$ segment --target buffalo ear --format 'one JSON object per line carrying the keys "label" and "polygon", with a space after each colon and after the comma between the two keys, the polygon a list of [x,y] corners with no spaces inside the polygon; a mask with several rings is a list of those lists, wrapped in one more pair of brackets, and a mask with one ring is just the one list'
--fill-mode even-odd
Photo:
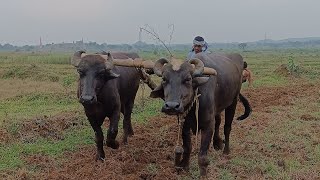
{"label": "buffalo ear", "polygon": [[153,98],[162,98],[163,100],[164,96],[164,92],[163,87],[164,86],[160,85],[154,89],[150,94],[150,97]]}
{"label": "buffalo ear", "polygon": [[197,87],[202,85],[206,83],[209,79],[209,77],[195,77],[192,79],[192,83],[193,87]]}
{"label": "buffalo ear", "polygon": [[81,56],[84,52],[85,54],[85,51],[78,51],[76,52],[75,52],[73,57],[72,57],[70,62],[73,66],[78,67],[79,64],[81,60]]}

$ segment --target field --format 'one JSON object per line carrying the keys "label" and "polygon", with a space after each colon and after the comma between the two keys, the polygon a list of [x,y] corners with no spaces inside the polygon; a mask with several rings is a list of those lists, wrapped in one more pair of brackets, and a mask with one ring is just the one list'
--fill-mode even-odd
{"label": "field", "polygon": [[[100,178],[109,179],[195,179],[199,177],[199,172],[197,162],[197,149],[193,140],[193,150],[190,168],[189,172],[176,172],[173,165],[173,150],[176,144],[177,132],[177,122],[175,118],[160,113],[162,101],[148,98],[150,91],[146,85],[140,87],[136,100],[133,116],[133,127],[136,134],[129,139],[129,146],[121,145],[117,151],[105,146],[106,158],[105,162],[94,162],[95,155],[94,134],[76,97],[77,72],[69,63],[70,54],[8,53],[0,53],[0,179],[96,179]],[[247,84],[243,85],[242,93],[247,97],[254,111],[249,118],[244,121],[234,121],[230,139],[231,153],[227,156],[220,151],[214,151],[211,145],[209,154],[210,160],[208,179],[320,179],[320,51],[316,49],[293,49],[289,50],[259,50],[247,52],[241,52],[254,74],[254,88],[247,88]],[[143,58],[153,60],[157,58],[153,53],[140,53]],[[186,52],[174,52],[177,57],[183,58]],[[243,112],[242,106],[238,105],[236,117]],[[280,68],[282,64],[288,65],[289,71]],[[122,138],[122,128],[119,127],[118,139]]]}

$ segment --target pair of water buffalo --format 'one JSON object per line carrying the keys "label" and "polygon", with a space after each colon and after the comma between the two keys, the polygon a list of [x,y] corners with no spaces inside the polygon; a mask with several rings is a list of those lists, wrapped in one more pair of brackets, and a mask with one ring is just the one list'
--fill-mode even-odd
{"label": "pair of water buffalo", "polygon": [[[128,136],[133,135],[133,130],[131,122],[131,115],[135,97],[139,86],[139,79],[145,77],[144,72],[135,68],[115,66],[120,65],[150,68],[157,75],[162,77],[162,81],[160,85],[156,87],[152,87],[151,97],[164,99],[164,104],[161,110],[167,114],[174,115],[185,114],[185,119],[182,130],[183,148],[183,157],[175,162],[175,167],[188,168],[190,159],[191,148],[191,136],[190,129],[195,133],[199,129],[201,133],[201,142],[198,160],[201,175],[206,175],[207,169],[209,162],[207,156],[208,150],[212,139],[214,149],[218,150],[223,148],[223,142],[219,135],[219,128],[221,121],[221,114],[225,109],[225,120],[224,131],[225,139],[224,154],[230,153],[229,144],[229,137],[238,99],[242,102],[245,107],[245,113],[237,119],[241,120],[247,118],[251,111],[248,101],[240,93],[242,83],[243,59],[239,54],[220,55],[216,54],[197,54],[195,58],[189,61],[168,60],[164,58],[159,59],[156,63],[142,61],[136,53],[119,53],[87,54],[82,51],[74,53],[71,63],[76,66],[80,76],[78,92],[78,97],[83,106],[90,123],[95,133],[95,138],[97,149],[97,160],[105,159],[105,154],[103,148],[103,133],[101,127],[106,116],[110,119],[110,125],[107,134],[106,145],[117,150],[119,144],[116,140],[118,129],[118,124],[120,117],[120,112],[124,114],[123,125],[124,134],[123,139],[123,143],[127,143]],[[198,125],[198,129],[196,120],[194,102],[195,98],[198,94],[202,94],[199,98]],[[187,109],[189,113],[185,113]]]}

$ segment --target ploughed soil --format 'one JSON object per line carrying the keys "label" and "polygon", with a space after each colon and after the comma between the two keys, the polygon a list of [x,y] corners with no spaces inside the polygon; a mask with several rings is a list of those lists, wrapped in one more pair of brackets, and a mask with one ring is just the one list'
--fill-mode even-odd
{"label": "ploughed soil", "polygon": [[[39,137],[44,138],[50,140],[64,140],[63,131],[68,129],[74,127],[84,126],[84,122],[79,118],[79,112],[69,112],[67,113],[63,113],[59,115],[55,116],[44,116],[33,119],[29,119],[25,120],[21,123],[17,124],[9,124],[11,122],[5,122],[12,127],[5,129],[0,129],[0,144],[9,143],[18,140],[25,143],[32,143],[36,141]],[[8,129],[14,129],[12,133],[8,132]]]}
{"label": "ploughed soil", "polygon": [[[104,146],[106,157],[105,162],[95,162],[95,156],[96,150],[94,144],[81,146],[78,150],[71,152],[65,152],[62,156],[57,159],[40,154],[24,157],[25,164],[32,167],[33,174],[30,169],[21,169],[12,176],[17,178],[44,179],[178,179],[182,177],[192,179],[197,170],[193,168],[188,172],[177,172],[174,167],[174,149],[177,143],[177,135],[178,131],[177,118],[170,116],[163,115],[151,118],[147,123],[143,124],[134,123],[133,127],[135,135],[129,138],[129,145],[122,145],[116,150]],[[211,179],[217,178],[219,168],[224,166],[241,151],[249,151],[246,146],[237,147],[240,141],[246,144],[246,137],[247,133],[250,129],[263,130],[273,121],[273,117],[268,115],[271,111],[269,107],[281,107],[285,109],[295,105],[297,99],[302,98],[319,99],[319,86],[311,84],[305,84],[300,82],[296,85],[292,85],[284,87],[270,87],[247,89],[242,91],[243,95],[249,100],[253,110],[251,117],[241,122],[235,120],[231,134],[231,154],[227,156],[222,154],[222,151],[214,151],[211,144],[209,155],[213,157],[209,166],[209,171],[208,178]],[[62,139],[59,132],[73,126],[75,121],[65,115],[62,117],[56,117],[48,123],[40,121],[24,125],[20,136],[28,141],[32,141],[34,135],[48,137],[57,140]],[[239,178],[248,179],[264,178],[262,170],[257,168],[256,172],[243,172],[239,169],[237,173]],[[197,169],[197,149],[195,145],[196,138],[193,136],[193,146],[192,159],[195,163]],[[319,121],[320,119],[309,114],[304,114],[300,118],[307,121]],[[243,107],[239,102],[236,114],[238,117],[243,111]],[[7,132],[0,132],[4,136],[0,136],[6,142]],[[122,133],[121,129],[117,138],[121,142]],[[223,139],[222,130],[220,134]],[[93,131],[91,136],[95,137]],[[200,136],[197,141],[200,142]],[[70,113],[70,117],[74,116]]]}

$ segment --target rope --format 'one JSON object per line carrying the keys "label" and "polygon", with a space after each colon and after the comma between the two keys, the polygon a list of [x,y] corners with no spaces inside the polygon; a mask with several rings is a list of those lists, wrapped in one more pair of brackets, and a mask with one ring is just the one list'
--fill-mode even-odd
{"label": "rope", "polygon": [[144,68],[136,68],[140,76],[140,78],[144,83],[148,85],[148,87],[152,90],[154,90],[157,86],[152,80],[150,77],[151,76],[147,74]]}
{"label": "rope", "polygon": [[144,109],[145,105],[145,100],[144,96],[145,88],[145,84],[143,80],[139,81],[141,82],[141,96],[142,106]]}
{"label": "rope", "polygon": [[180,144],[180,132],[181,134],[180,130],[181,132],[181,127],[180,116],[178,115],[177,119],[178,117],[178,130],[177,143],[176,142],[177,146],[176,144],[177,148]]}
{"label": "rope", "polygon": [[[198,137],[199,121],[199,117],[198,119],[199,113],[199,100],[198,98],[202,95],[200,94],[198,95],[197,93],[196,95],[195,101],[196,105],[195,115],[196,117],[196,125],[197,123],[196,129],[197,127],[196,132],[196,150],[198,150]],[[198,91],[198,87],[196,91],[196,92]]]}
{"label": "rope", "polygon": [[180,147],[180,136],[181,130],[183,127],[184,120],[185,118],[192,108],[195,103],[196,108],[195,106],[196,125],[197,123],[196,132],[196,150],[198,150],[198,138],[199,120],[198,116],[199,108],[199,98],[201,95],[202,94],[198,94],[198,87],[195,91],[194,99],[193,100],[191,104],[187,110],[181,115],[179,115],[177,116],[178,120],[178,131],[177,144],[176,148],[179,147]]}
{"label": "rope", "polygon": [[147,77],[145,72],[143,68],[139,67],[136,67],[136,69],[138,72],[140,77],[141,91],[141,99],[143,109],[145,106],[145,99],[144,95],[145,91],[145,83],[147,83],[149,85],[148,77]]}

